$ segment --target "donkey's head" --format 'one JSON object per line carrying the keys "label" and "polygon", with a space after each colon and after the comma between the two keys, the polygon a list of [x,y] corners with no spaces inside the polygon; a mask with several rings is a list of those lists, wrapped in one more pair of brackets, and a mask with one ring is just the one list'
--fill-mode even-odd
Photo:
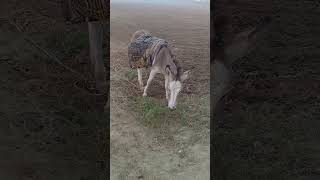
{"label": "donkey's head", "polygon": [[166,82],[168,90],[169,90],[169,97],[167,97],[168,101],[168,107],[171,109],[175,109],[177,102],[177,98],[179,94],[183,87],[183,82],[190,77],[190,74],[191,70],[185,71],[179,66],[178,62],[174,60],[174,64],[171,66],[168,65],[166,68],[166,72],[168,76],[168,82]]}
{"label": "donkey's head", "polygon": [[213,60],[220,60],[229,65],[230,65],[235,61],[246,55],[250,51],[256,46],[257,38],[261,31],[266,28],[266,27],[271,21],[271,17],[266,17],[262,18],[257,26],[245,29],[241,32],[237,33],[232,32],[232,27],[230,17],[222,16],[218,16],[214,18],[213,35],[211,38],[213,39],[212,45],[213,45]]}
{"label": "donkey's head", "polygon": [[214,18],[213,29],[213,34],[211,44],[212,42],[213,52],[211,62],[211,69],[212,75],[211,79],[212,85],[213,96],[211,96],[211,108],[215,115],[223,113],[221,112],[216,112],[222,109],[217,107],[222,105],[222,100],[225,94],[232,88],[231,81],[232,68],[231,67],[234,62],[247,54],[251,50],[255,47],[258,34],[267,27],[265,26],[270,23],[271,19],[268,17],[263,18],[260,23],[260,24],[254,27],[250,28],[238,33],[233,33],[231,25],[230,18],[223,16],[218,16]]}

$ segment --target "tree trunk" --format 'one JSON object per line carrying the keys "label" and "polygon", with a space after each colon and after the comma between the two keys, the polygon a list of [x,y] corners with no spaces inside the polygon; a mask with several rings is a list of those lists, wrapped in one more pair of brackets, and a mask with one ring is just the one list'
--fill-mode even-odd
{"label": "tree trunk", "polygon": [[103,59],[103,51],[102,47],[103,39],[103,30],[102,25],[99,21],[95,21],[93,22],[88,22],[89,35],[90,51],[91,64],[93,68],[96,83],[96,87],[99,92],[103,94],[107,92],[106,71]]}
{"label": "tree trunk", "polygon": [[102,47],[103,41],[103,27],[100,21],[92,21],[88,22],[89,38],[90,52],[90,56],[91,64],[94,74],[95,78],[95,82],[97,91],[100,95],[96,96],[96,101],[97,109],[100,111],[104,111],[104,108],[108,99],[108,93],[106,77],[106,71],[103,56],[103,51]]}

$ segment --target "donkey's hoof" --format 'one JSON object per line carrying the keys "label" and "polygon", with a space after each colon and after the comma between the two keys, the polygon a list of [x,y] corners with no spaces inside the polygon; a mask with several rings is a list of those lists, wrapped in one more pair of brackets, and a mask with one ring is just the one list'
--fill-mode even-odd
{"label": "donkey's hoof", "polygon": [[143,97],[146,97],[147,95],[147,93],[143,93]]}

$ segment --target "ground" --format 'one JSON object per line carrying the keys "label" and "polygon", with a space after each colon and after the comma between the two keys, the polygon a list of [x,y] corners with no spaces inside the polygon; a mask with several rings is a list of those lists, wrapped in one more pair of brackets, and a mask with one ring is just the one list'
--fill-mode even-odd
{"label": "ground", "polygon": [[[267,179],[315,180],[320,178],[319,167],[320,163],[319,108],[320,73],[319,34],[320,26],[319,21],[316,20],[320,13],[319,8],[319,2],[313,1],[273,1],[271,8],[267,8],[266,2],[261,2],[248,0],[256,6],[235,6],[233,13],[234,27],[238,30],[254,24],[263,16],[272,16],[272,21],[268,29],[261,34],[256,49],[240,60],[233,67],[239,76],[235,83],[235,88],[228,95],[226,99],[226,120],[223,127],[214,125],[213,131],[214,167],[215,179]],[[246,0],[241,2],[246,5]]]}
{"label": "ground", "polygon": [[[83,85],[88,86],[93,83],[86,83],[74,73],[67,70],[47,56],[43,52],[25,40],[23,34],[32,39],[45,50],[56,56],[65,65],[81,73],[91,82],[93,81],[89,65],[88,50],[88,36],[87,29],[85,24],[68,25],[61,19],[54,3],[50,4],[50,11],[45,11],[45,6],[39,3],[22,5],[16,4],[12,1],[7,1],[1,3],[0,28],[0,100],[0,179],[13,180],[49,180],[64,179],[68,180],[91,179],[106,179],[107,140],[109,114],[97,111],[97,100],[103,100],[102,96],[95,95],[89,88],[85,89]],[[18,31],[14,25],[9,23],[8,16],[17,24],[23,27],[23,33]],[[42,15],[37,11],[27,11],[33,8],[43,8]],[[14,7],[21,13],[13,15]]]}
{"label": "ground", "polygon": [[[209,7],[186,7],[179,9],[168,6],[152,6],[137,4],[113,3],[111,7],[111,63],[111,139],[111,179],[209,179],[209,95],[209,80],[210,76],[209,59]],[[167,40],[174,48],[173,50],[185,70],[192,69],[192,75],[186,82],[183,90],[178,98],[178,109],[171,112],[166,106],[164,83],[164,79],[159,73],[150,87],[149,97],[143,98],[138,86],[136,70],[129,69],[127,53],[127,47],[131,35],[138,29],[146,29],[156,36]],[[149,73],[144,70],[143,75],[145,84]]]}
{"label": "ground", "polygon": [[[159,175],[164,179],[173,179],[186,178],[199,175],[199,179],[207,179],[209,162],[208,155],[208,79],[209,67],[207,63],[208,33],[205,11],[185,11],[181,8],[174,11],[175,15],[165,12],[173,12],[169,8],[159,12],[145,7],[142,12],[133,6],[134,13],[119,5],[118,15],[112,17],[111,32],[115,38],[111,40],[112,65],[111,70],[112,85],[111,90],[112,118],[111,145],[112,159],[111,175],[113,179],[120,179],[129,175],[136,179],[151,179],[148,177]],[[272,11],[264,13],[274,18],[269,30],[259,40],[260,46],[235,64],[234,68],[240,75],[235,88],[226,99],[226,120],[223,127],[213,127],[214,141],[213,168],[217,179],[265,179],[316,180],[320,179],[319,114],[319,94],[320,88],[319,55],[319,2],[308,0],[295,1],[279,0],[273,2]],[[22,39],[22,35],[4,19],[11,6],[2,1],[0,8],[0,150],[0,179],[18,179],[22,180],[39,179],[65,179],[69,180],[90,179],[107,179],[106,174],[102,175],[100,168],[106,172],[108,159],[108,124],[109,115],[96,112],[95,101],[100,98],[82,87],[92,85],[82,83],[79,77],[54,62],[40,51]],[[176,47],[175,51],[185,67],[198,69],[186,83],[186,88],[180,96],[177,111],[169,113],[165,107],[163,82],[160,78],[151,85],[150,98],[141,98],[142,92],[138,90],[136,73],[127,67],[126,46],[130,36],[134,31],[143,28],[150,30],[153,34],[166,39]],[[50,1],[50,10],[53,15],[45,16],[45,22],[38,18],[30,20],[31,14],[26,13],[24,17],[29,20],[29,28],[36,27],[40,32],[27,34],[45,49],[58,56],[63,63],[92,79],[88,66],[87,35],[86,25],[67,25],[61,21],[48,28],[49,20],[56,17],[58,11],[54,7],[54,1]],[[235,28],[242,29],[256,23],[260,16],[253,13],[266,6],[261,5],[257,7],[253,6],[248,10],[236,8],[234,20]],[[30,7],[24,5],[16,9],[22,11]],[[32,7],[36,8],[41,5],[38,0]],[[142,20],[154,25],[148,27]],[[158,13],[162,16],[145,16]]]}

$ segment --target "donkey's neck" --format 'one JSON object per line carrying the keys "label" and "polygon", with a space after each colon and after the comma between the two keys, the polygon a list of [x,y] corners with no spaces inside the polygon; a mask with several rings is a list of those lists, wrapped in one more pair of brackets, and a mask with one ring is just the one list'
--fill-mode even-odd
{"label": "donkey's neck", "polygon": [[171,50],[168,46],[166,49],[168,53],[166,54],[168,54],[166,60],[167,58],[166,66],[169,66],[170,68],[171,73],[170,75],[170,79],[175,81],[179,80],[180,81],[181,74],[182,72],[182,68],[178,60],[177,61]]}
{"label": "donkey's neck", "polygon": [[182,67],[181,67],[179,62],[173,57],[170,59],[172,59],[172,63],[173,63],[175,68],[174,72],[175,72],[177,73],[172,73],[171,75],[174,80],[179,80],[180,82],[180,79],[182,71]]}
{"label": "donkey's neck", "polygon": [[170,80],[179,80],[182,72],[181,73],[182,69],[179,62],[175,59],[175,57],[172,52],[169,46],[163,46],[158,52],[153,62],[153,68],[158,68],[163,70],[163,73],[167,73],[167,69],[169,69],[171,73],[170,74]]}

